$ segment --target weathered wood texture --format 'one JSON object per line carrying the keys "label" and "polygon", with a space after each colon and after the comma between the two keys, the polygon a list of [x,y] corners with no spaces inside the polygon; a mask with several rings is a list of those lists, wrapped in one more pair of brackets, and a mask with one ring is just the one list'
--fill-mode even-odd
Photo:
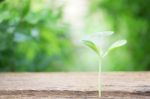
{"label": "weathered wood texture", "polygon": [[[97,84],[97,73],[88,73],[84,72],[86,73],[1,73],[0,76],[0,99],[98,99]],[[127,73],[119,72],[112,72],[110,73],[103,73],[102,76],[102,80],[103,84],[102,89],[102,98],[100,99],[150,99],[150,72],[125,72]]]}

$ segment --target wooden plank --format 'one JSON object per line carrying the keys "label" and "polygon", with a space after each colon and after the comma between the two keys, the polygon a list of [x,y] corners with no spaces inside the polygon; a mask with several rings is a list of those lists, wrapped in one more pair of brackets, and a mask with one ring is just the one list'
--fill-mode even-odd
{"label": "wooden plank", "polygon": [[[97,73],[91,73],[87,72],[81,73],[76,72],[78,73],[1,73],[0,76],[0,99],[72,99],[98,99],[97,84]],[[102,89],[102,98],[100,99],[150,99],[150,72],[111,72],[107,73],[103,73],[102,76],[102,84],[103,82]]]}

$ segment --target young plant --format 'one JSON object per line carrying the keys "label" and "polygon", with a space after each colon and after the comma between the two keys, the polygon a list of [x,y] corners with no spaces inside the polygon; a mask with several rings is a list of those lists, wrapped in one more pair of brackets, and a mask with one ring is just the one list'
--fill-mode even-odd
{"label": "young plant", "polygon": [[[105,44],[106,42],[102,40],[105,38],[107,38],[113,34],[113,32],[107,31],[105,32],[100,32],[93,35],[91,35],[87,38],[83,40],[84,44],[86,45],[94,51],[97,55],[99,59],[99,63],[98,76],[98,89],[99,97],[101,97],[101,93],[102,87],[100,86],[102,86],[101,82],[102,76],[101,78],[101,73],[102,61],[106,55],[108,55],[109,52],[118,47],[125,45],[127,42],[125,39],[121,40],[118,40],[108,46],[105,46]],[[97,40],[92,38],[96,38],[94,37],[98,38]],[[100,40],[100,42],[97,41]]]}

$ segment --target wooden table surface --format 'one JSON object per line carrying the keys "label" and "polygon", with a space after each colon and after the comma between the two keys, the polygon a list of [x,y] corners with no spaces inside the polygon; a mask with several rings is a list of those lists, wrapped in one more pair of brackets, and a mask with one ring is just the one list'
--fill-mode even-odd
{"label": "wooden table surface", "polygon": [[[0,99],[98,99],[98,95],[97,88],[98,84],[97,83],[97,73],[85,72],[70,72],[66,73],[0,73]],[[99,99],[150,99],[150,72],[105,72],[107,73],[102,73],[102,97]]]}

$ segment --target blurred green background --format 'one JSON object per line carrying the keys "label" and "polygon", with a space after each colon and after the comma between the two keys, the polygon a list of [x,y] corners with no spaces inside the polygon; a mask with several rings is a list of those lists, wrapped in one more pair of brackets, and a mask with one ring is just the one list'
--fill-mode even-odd
{"label": "blurred green background", "polygon": [[97,71],[98,61],[96,55],[89,49],[82,44],[81,40],[83,36],[94,32],[101,31],[105,31],[109,30],[114,31],[116,36],[119,36],[127,39],[128,42],[126,46],[119,48],[115,50],[104,60],[103,65],[103,71],[129,71],[150,70],[150,32],[150,10],[149,12],[150,4],[150,0],[82,0],[28,0],[0,0],[0,72],[22,72],[29,71],[27,72],[56,71]]}

